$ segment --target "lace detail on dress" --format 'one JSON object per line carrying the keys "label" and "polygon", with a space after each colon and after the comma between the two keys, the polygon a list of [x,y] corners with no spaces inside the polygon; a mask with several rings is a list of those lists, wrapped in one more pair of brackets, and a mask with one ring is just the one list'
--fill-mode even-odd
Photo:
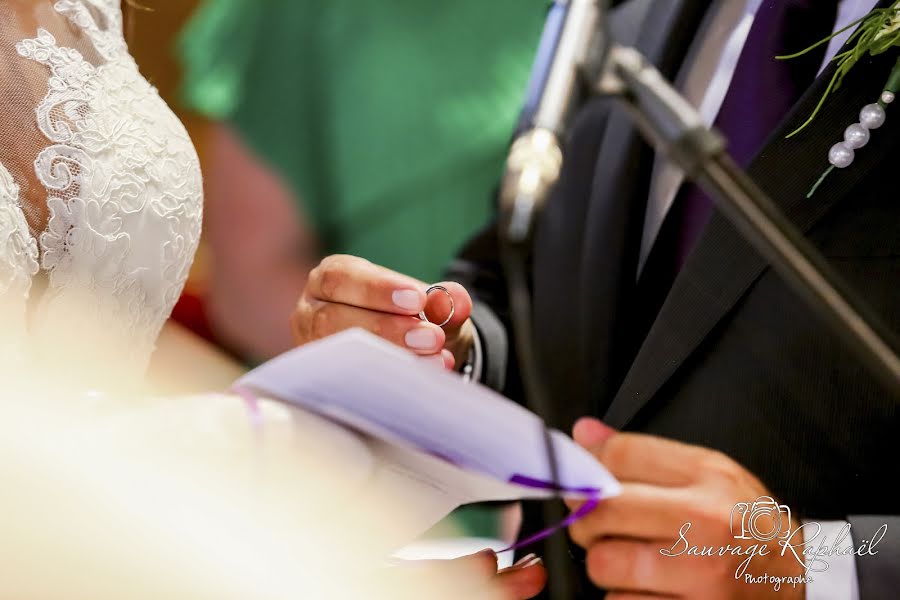
{"label": "lace detail on dress", "polygon": [[33,275],[38,271],[38,256],[37,243],[29,232],[26,220],[18,202],[18,187],[5,167],[0,163],[0,297],[3,301],[22,302],[23,307],[29,292]]}
{"label": "lace detail on dress", "polygon": [[31,235],[24,215],[18,203],[18,187],[5,167],[0,162],[0,332],[0,360],[5,365],[13,364],[19,355],[26,331],[25,327],[26,305],[33,275],[38,271],[38,254],[37,243]]}
{"label": "lace detail on dress", "polygon": [[127,53],[127,47],[124,39],[122,27],[122,18],[119,6],[119,0],[88,0],[106,22],[103,30],[97,23],[83,0],[58,0],[55,4],[55,9],[62,14],[66,15],[70,20],[89,36],[96,50],[106,61],[113,61],[117,57]]}
{"label": "lace detail on dress", "polygon": [[112,352],[124,353],[145,364],[159,331],[180,295],[199,240],[202,208],[202,184],[197,156],[186,131],[149,83],[139,73],[126,48],[121,29],[121,13],[116,0],[60,0],[53,6],[85,34],[105,62],[95,67],[76,49],[60,47],[52,34],[41,27],[36,38],[21,41],[15,48],[21,56],[49,67],[48,92],[36,111],[38,128],[51,144],[41,151],[34,163],[36,175],[46,190],[49,221],[40,239],[41,267],[50,273],[48,287],[38,311],[37,327],[49,328],[54,336],[62,329],[75,339],[99,328],[118,330],[118,334],[109,333]]}

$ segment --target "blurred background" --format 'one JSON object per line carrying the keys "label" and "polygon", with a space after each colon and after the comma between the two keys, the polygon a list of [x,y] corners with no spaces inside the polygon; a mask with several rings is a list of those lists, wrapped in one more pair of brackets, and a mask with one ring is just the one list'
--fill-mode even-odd
{"label": "blurred background", "polygon": [[[381,0],[372,3],[361,0],[141,0],[141,6],[127,1],[125,25],[129,46],[142,71],[183,120],[198,149],[204,174],[206,200],[202,244],[173,321],[215,345],[244,366],[251,366],[291,348],[288,318],[311,270],[325,254],[349,253],[434,283],[464,241],[492,218],[496,186],[524,97],[548,4],[547,0]],[[469,509],[457,521],[471,535],[503,537],[495,510]]]}
{"label": "blurred background", "polygon": [[175,319],[250,365],[291,348],[287,319],[309,272],[322,256],[335,253],[353,254],[429,282],[436,281],[461,244],[492,217],[494,192],[525,91],[546,10],[546,0],[457,0],[453,2],[394,0],[371,3],[358,0],[187,0],[164,2],[145,1],[146,8],[128,7],[126,22],[129,44],[142,70],[183,119],[198,148],[204,170],[207,203],[203,246]]}

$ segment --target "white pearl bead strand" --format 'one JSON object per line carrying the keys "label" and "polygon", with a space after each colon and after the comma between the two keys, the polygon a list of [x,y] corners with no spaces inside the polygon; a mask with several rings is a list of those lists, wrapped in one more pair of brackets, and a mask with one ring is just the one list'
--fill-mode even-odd
{"label": "white pearl bead strand", "polygon": [[[876,102],[865,106],[860,112],[859,122],[851,125],[844,131],[844,141],[838,143],[831,147],[828,158],[831,165],[837,168],[843,169],[848,167],[853,163],[855,156],[855,150],[864,147],[869,141],[871,136],[870,131],[880,127],[886,122],[886,112],[882,106]],[[894,93],[885,90],[881,95],[881,102],[888,104],[894,100]]]}

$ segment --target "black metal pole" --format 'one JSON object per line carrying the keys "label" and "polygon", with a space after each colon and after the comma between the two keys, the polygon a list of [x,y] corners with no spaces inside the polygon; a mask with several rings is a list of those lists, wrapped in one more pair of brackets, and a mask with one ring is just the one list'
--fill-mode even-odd
{"label": "black metal pole", "polygon": [[[504,242],[501,252],[506,279],[513,324],[515,347],[527,404],[530,409],[542,418],[542,436],[551,482],[557,489],[561,488],[557,458],[550,431],[556,414],[551,393],[545,384],[533,335],[531,292],[528,285],[528,245]],[[574,571],[565,530],[554,533],[544,541],[545,564],[548,574],[547,596],[552,600],[571,600],[574,596]],[[565,507],[559,498],[560,492],[556,492],[558,498],[545,500],[542,509],[545,527],[551,527],[563,521],[566,515]]]}
{"label": "black metal pole", "polygon": [[822,256],[747,175],[743,173],[729,156],[724,154],[704,164],[697,178],[698,184],[717,201],[721,210],[744,236],[773,266],[794,289],[856,353],[859,358],[881,381],[891,393],[900,399],[900,360],[894,350],[898,345],[894,336],[881,320],[843,281]]}

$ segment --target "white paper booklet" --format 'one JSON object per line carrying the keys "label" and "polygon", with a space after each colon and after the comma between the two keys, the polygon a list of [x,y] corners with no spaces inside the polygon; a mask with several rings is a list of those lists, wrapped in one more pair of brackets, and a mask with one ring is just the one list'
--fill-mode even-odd
{"label": "white paper booklet", "polygon": [[[547,497],[554,494],[542,422],[535,414],[481,385],[463,382],[458,375],[427,365],[410,353],[357,328],[283,354],[240,378],[236,386],[320,415],[357,433],[377,459],[367,485],[409,501],[414,531],[406,532],[398,545],[409,541],[460,505],[475,502]],[[619,484],[598,461],[564,434],[552,430],[559,484],[565,496],[585,498],[606,498],[619,493]]]}

